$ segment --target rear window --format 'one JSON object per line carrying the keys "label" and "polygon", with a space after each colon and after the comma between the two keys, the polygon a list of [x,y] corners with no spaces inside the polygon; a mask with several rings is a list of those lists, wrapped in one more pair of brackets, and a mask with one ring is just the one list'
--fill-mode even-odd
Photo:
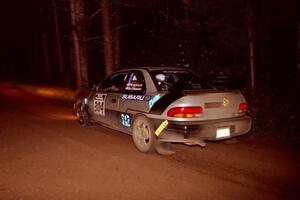
{"label": "rear window", "polygon": [[210,84],[201,79],[201,77],[192,72],[183,70],[155,70],[157,71],[152,71],[151,74],[156,85],[159,91],[170,91],[193,90],[208,89],[212,89],[214,88],[210,86]]}

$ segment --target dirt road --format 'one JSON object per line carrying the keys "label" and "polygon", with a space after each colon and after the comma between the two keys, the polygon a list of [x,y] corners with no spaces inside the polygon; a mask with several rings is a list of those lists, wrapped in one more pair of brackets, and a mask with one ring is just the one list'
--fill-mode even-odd
{"label": "dirt road", "polygon": [[0,199],[14,199],[18,200],[37,199],[122,199],[126,200],[173,199],[298,199],[300,192],[300,174],[299,149],[289,144],[282,144],[274,140],[268,141],[266,137],[259,137],[250,135],[240,138],[235,142],[229,144],[219,143],[209,143],[206,148],[190,147],[183,145],[173,145],[174,149],[177,153],[171,156],[163,156],[155,154],[144,154],[137,151],[134,146],[130,136],[102,127],[96,126],[80,127],[72,115],[70,103],[33,96],[11,88],[0,88]]}

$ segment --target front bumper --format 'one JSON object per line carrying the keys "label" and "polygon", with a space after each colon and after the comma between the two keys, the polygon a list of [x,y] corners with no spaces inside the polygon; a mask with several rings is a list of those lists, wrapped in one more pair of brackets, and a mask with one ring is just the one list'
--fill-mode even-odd
{"label": "front bumper", "polygon": [[[250,131],[252,123],[251,117],[247,116],[242,117],[225,119],[203,121],[191,122],[184,122],[170,121],[166,129],[161,132],[158,139],[163,142],[173,142],[184,143],[188,145],[196,145],[205,146],[205,141],[213,141],[226,139],[238,136],[243,135]],[[229,128],[230,135],[228,136],[217,138],[217,130],[223,128]],[[154,123],[155,127],[158,127],[162,120],[155,120]]]}

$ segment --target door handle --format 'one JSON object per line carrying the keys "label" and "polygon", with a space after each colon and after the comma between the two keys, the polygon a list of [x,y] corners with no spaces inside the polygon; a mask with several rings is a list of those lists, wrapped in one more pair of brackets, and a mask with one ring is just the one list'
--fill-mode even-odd
{"label": "door handle", "polygon": [[112,104],[113,103],[116,103],[116,99],[111,99]]}

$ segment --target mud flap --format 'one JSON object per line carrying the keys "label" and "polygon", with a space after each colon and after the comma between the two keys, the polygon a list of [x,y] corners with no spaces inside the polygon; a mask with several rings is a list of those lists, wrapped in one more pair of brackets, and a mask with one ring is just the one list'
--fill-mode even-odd
{"label": "mud flap", "polygon": [[205,141],[201,139],[195,139],[197,140],[187,141],[183,143],[190,146],[194,145],[198,145],[202,147],[205,147],[206,145]]}

